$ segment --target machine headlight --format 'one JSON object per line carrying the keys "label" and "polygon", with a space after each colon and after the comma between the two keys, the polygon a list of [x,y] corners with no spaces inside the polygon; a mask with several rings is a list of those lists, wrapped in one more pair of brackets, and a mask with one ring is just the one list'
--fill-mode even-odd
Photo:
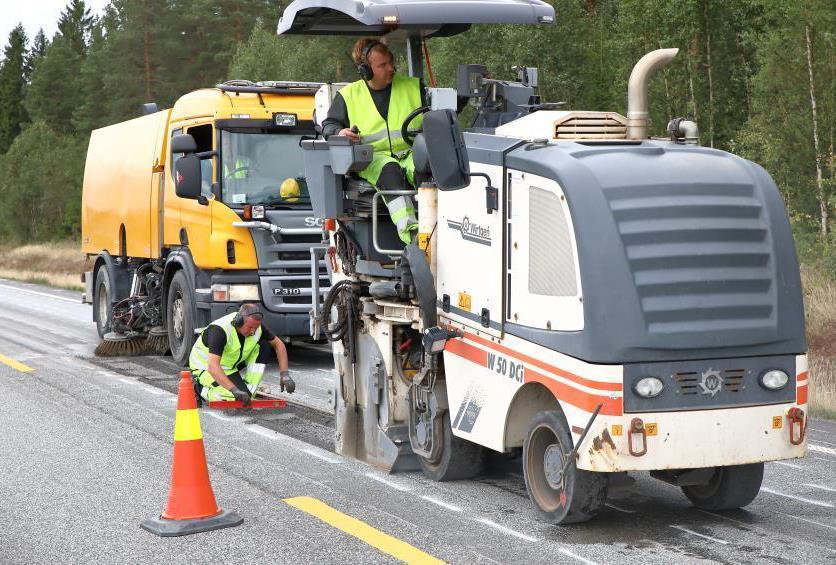
{"label": "machine headlight", "polygon": [[255,301],[259,300],[259,294],[258,285],[254,284],[213,284],[211,288],[213,301],[218,302],[232,302]]}
{"label": "machine headlight", "polygon": [[653,377],[644,377],[637,381],[634,385],[633,389],[636,394],[644,398],[652,398],[658,396],[662,391],[664,387],[664,383],[659,378]]}
{"label": "machine headlight", "polygon": [[786,386],[789,381],[789,377],[787,373],[781,370],[774,369],[765,372],[760,376],[759,383],[765,388],[769,390],[778,390]]}
{"label": "machine headlight", "polygon": [[288,113],[274,113],[273,118],[274,124],[279,127],[295,127],[297,124],[297,115]]}

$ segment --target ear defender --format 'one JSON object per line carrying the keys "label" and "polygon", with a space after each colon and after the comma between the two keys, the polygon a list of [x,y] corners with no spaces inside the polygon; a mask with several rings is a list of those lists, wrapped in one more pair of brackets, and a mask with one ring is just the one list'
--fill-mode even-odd
{"label": "ear defender", "polygon": [[368,62],[368,57],[372,49],[377,46],[383,44],[377,40],[373,40],[364,47],[361,54],[361,60],[359,64],[357,64],[357,70],[361,77],[362,78],[367,81],[373,79],[373,72]]}

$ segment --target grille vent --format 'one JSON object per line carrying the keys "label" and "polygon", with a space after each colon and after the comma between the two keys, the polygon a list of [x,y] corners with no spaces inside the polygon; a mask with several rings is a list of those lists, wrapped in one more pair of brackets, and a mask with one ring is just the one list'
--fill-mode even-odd
{"label": "grille vent", "polygon": [[603,140],[612,139],[621,140],[626,139],[626,118],[617,113],[607,112],[573,112],[555,121],[555,139],[568,139]]}
{"label": "grille vent", "polygon": [[[677,385],[677,390],[680,395],[698,395],[701,391],[699,384],[701,377],[701,373],[693,371],[674,372],[673,378]],[[746,369],[726,369],[720,371],[723,381],[723,391],[730,393],[737,393],[742,391],[745,387],[745,383],[744,378],[746,373]]]}

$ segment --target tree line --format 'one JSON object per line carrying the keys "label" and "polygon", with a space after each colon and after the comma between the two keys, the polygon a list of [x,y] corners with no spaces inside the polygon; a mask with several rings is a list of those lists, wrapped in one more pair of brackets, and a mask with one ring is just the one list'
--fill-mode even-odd
{"label": "tree line", "polygon": [[[632,66],[644,53],[662,47],[679,47],[679,55],[651,81],[649,96],[653,135],[664,135],[669,118],[680,115],[699,122],[702,145],[734,152],[763,165],[775,179],[785,199],[801,250],[829,254],[836,246],[831,224],[836,211],[836,130],[836,4],[830,0],[677,0],[551,0],[556,10],[556,26],[481,25],[462,35],[426,41],[433,75],[439,86],[454,86],[458,63],[485,63],[495,78],[512,79],[511,64],[539,67],[540,91],[545,101],[564,101],[570,109],[626,111],[627,80]],[[352,38],[277,36],[275,31],[285,0],[112,0],[99,17],[92,17],[83,0],[71,0],[58,18],[58,30],[50,39],[39,33],[30,41],[20,25],[9,34],[0,69],[0,239],[42,240],[79,234],[79,202],[87,140],[92,129],[138,116],[140,104],[153,101],[166,108],[188,91],[232,78],[256,80],[346,81],[358,78],[348,55]]]}

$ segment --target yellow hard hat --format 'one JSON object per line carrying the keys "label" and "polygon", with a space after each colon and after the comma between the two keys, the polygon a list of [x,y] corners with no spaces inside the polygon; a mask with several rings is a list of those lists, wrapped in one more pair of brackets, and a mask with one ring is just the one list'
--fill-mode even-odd
{"label": "yellow hard hat", "polygon": [[297,202],[301,194],[301,189],[298,181],[294,178],[287,178],[282,183],[280,187],[280,194],[281,198],[289,202]]}

